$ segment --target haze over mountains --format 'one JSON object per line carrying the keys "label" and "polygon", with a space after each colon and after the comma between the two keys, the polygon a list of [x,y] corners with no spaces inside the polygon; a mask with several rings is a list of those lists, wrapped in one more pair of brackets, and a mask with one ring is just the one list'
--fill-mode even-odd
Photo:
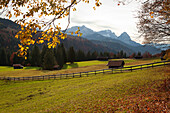
{"label": "haze over mountains", "polygon": [[[104,51],[116,53],[122,50],[128,54],[126,55],[129,55],[135,52],[139,52],[143,53],[147,51],[153,54],[159,53],[162,51],[161,50],[154,47],[155,46],[147,45],[142,45],[132,40],[128,34],[129,33],[123,32],[120,36],[116,36],[112,31],[108,30],[104,30],[97,32],[93,31],[93,30],[83,26],[80,27],[80,32],[83,33],[82,37],[72,36],[69,35],[69,32],[68,34],[68,38],[65,39],[60,41],[63,42],[66,48],[67,49],[72,46],[76,49],[75,50],[81,49],[82,50],[85,52],[92,51],[104,52]],[[11,49],[17,49],[17,45],[19,42],[18,40],[14,38],[15,35],[20,29],[19,25],[15,23],[10,20],[6,19],[1,19],[0,17],[0,46],[3,47]],[[76,26],[73,27],[68,29],[67,31],[72,31],[74,32],[78,30],[78,27]],[[38,36],[42,35],[41,34],[41,31],[38,31],[39,35]]]}

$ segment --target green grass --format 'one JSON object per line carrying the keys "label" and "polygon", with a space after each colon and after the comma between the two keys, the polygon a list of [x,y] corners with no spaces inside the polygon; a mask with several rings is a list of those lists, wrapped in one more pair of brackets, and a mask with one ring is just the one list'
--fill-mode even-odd
{"label": "green grass", "polygon": [[64,65],[63,69],[68,69],[80,67],[89,66],[102,64],[106,64],[109,62],[107,61],[102,61],[94,60],[92,61],[84,61],[76,62],[72,64],[68,63]]}
{"label": "green grass", "polygon": [[[36,81],[20,81],[14,82],[4,81],[0,81],[0,113],[22,113],[37,112],[35,113],[42,112],[94,112],[102,100],[102,104],[109,101],[109,102],[121,98],[126,95],[127,96],[136,93],[141,93],[134,90],[144,86],[148,89],[147,85],[155,81],[164,79],[166,72],[170,71],[168,67],[157,67],[159,68],[148,69],[135,71],[133,72],[117,74],[106,74],[92,75],[88,77],[77,78],[71,79],[56,80]],[[110,106],[105,105],[108,107]]]}
{"label": "green grass", "polygon": [[22,69],[14,69],[13,67],[9,66],[0,66],[0,72],[3,71],[14,71],[26,69],[35,70],[40,70],[42,68],[40,67],[25,67]]}
{"label": "green grass", "polygon": [[[109,62],[108,61],[104,61],[92,60],[94,61],[89,61],[75,62],[74,64],[70,64],[64,65],[64,69],[60,70],[49,71],[47,70],[39,70],[42,68],[38,67],[24,67],[24,69],[13,69],[13,67],[5,66],[0,66],[0,76],[13,77],[20,77],[35,76],[48,75],[55,74],[59,74],[74,73],[81,72],[92,71],[101,69],[105,69],[109,68],[105,65]],[[151,59],[147,60],[139,59],[140,60],[132,59],[121,59],[125,61],[125,67],[127,66],[131,66],[136,65],[150,63],[157,61],[159,61],[159,59]],[[122,60],[120,59],[111,59],[114,60]]]}

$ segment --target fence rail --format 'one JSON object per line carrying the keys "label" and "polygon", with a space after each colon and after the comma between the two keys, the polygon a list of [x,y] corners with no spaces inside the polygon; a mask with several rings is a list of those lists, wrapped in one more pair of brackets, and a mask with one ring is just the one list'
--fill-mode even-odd
{"label": "fence rail", "polygon": [[155,67],[162,66],[170,65],[170,61],[163,61],[161,62],[157,62],[146,64],[131,66],[129,66],[121,68],[116,68],[116,69],[114,68],[104,69],[92,71],[80,72],[75,73],[63,74],[46,75],[40,76],[23,77],[0,77],[0,80],[18,81],[31,80],[44,80],[57,79],[61,79],[74,78],[88,76],[93,74],[94,75],[104,73],[102,74],[107,73],[112,73],[110,74],[120,73],[124,72],[131,71],[131,72],[135,70],[141,70],[147,68],[151,68]]}

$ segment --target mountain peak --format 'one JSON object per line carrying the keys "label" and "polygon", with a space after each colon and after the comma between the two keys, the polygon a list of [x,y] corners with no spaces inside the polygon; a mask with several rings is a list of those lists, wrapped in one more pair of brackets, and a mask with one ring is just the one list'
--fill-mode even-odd
{"label": "mountain peak", "polygon": [[127,32],[123,32],[118,38],[122,40],[131,40],[131,39]]}
{"label": "mountain peak", "polygon": [[118,37],[114,34],[116,33],[114,33],[110,30],[103,30],[96,33],[98,33],[99,34],[106,37],[110,37],[114,39]]}

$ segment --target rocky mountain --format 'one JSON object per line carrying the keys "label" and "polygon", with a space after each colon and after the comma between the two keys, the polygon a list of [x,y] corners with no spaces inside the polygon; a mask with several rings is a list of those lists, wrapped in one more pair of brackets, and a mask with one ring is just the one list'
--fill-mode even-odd
{"label": "rocky mountain", "polygon": [[[94,31],[84,26],[83,26],[81,27],[80,26],[80,30],[83,34],[83,36],[82,37],[87,39],[91,41],[95,44],[99,44],[108,48],[111,48],[115,50],[115,51],[119,51],[122,50],[128,52],[130,55],[132,52],[136,52],[141,51],[139,52],[143,53],[147,51],[153,54],[159,53],[160,51],[161,50],[154,47],[155,46],[146,45],[142,45],[138,43],[134,42],[136,41],[131,40],[130,35],[129,37],[128,33],[124,32],[118,37],[113,32],[109,30],[105,30],[97,32]],[[69,29],[70,31],[75,32],[74,30],[75,30],[76,27],[72,27],[72,28]],[[81,29],[82,28],[83,28],[82,32]],[[90,33],[87,32],[90,31]],[[71,29],[73,28],[74,28],[75,29]]]}
{"label": "rocky mountain", "polygon": [[118,37],[118,41],[119,40],[131,46],[141,46],[141,44],[137,43],[136,42],[131,40],[130,36],[125,32],[124,32]]}
{"label": "rocky mountain", "polygon": [[111,37],[111,38],[115,39],[119,38],[115,35],[115,33],[110,30],[103,30],[96,33],[98,33],[99,34],[106,37]]}
{"label": "rocky mountain", "polygon": [[75,26],[67,29],[67,34],[71,35],[70,31],[71,32],[74,32],[78,30],[78,27],[80,28],[80,32],[83,33],[82,37],[83,36],[89,35],[95,33],[94,31],[90,29],[83,25],[83,26]]}

